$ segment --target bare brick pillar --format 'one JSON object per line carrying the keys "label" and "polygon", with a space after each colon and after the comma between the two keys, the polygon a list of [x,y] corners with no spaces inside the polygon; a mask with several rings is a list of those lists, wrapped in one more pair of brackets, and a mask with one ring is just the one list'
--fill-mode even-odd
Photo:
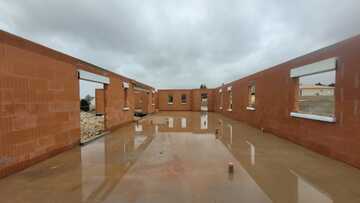
{"label": "bare brick pillar", "polygon": [[104,92],[105,94],[104,89],[97,89],[96,88],[95,93],[96,113],[97,114],[103,115],[105,112],[105,107],[104,100],[105,102],[104,98],[105,98]]}

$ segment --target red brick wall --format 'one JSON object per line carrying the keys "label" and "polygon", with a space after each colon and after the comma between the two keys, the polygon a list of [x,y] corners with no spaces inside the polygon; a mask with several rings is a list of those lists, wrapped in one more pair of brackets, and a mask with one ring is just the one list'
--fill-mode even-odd
{"label": "red brick wall", "polygon": [[[220,112],[227,116],[250,124],[258,128],[264,128],[264,130],[297,143],[322,154],[345,162],[360,168],[360,76],[360,36],[359,36],[332,46],[279,65],[272,68],[241,79],[228,84],[223,87],[224,99],[224,107],[223,111],[219,111],[219,88],[215,91],[216,97],[216,111]],[[293,109],[295,96],[294,91],[296,87],[296,80],[289,77],[290,69],[320,61],[332,57],[338,57],[338,66],[336,74],[336,87],[335,91],[337,123],[327,123],[319,121],[290,117],[290,113]],[[248,86],[252,81],[256,81],[256,111],[249,111],[245,109],[248,104]],[[228,86],[232,86],[233,96],[233,112],[226,111],[228,106]]]}
{"label": "red brick wall", "polygon": [[39,158],[48,156],[56,152],[78,143],[80,138],[79,119],[79,84],[76,71],[72,65],[64,62],[35,53],[4,43],[0,43],[0,129],[0,157],[3,161],[0,165],[0,177],[22,168]]}
{"label": "red brick wall", "polygon": [[153,104],[152,97],[154,96],[152,92],[154,91],[142,91],[136,90],[138,91],[134,91],[135,108],[140,109],[142,109],[142,112],[147,113],[154,113],[155,111],[155,99],[154,102],[154,106]]}
{"label": "red brick wall", "polygon": [[152,90],[149,94],[148,110],[148,113],[152,113],[156,112],[156,93],[153,91]]}
{"label": "red brick wall", "polygon": [[[360,35],[353,38],[304,56],[230,83],[209,91],[209,111],[214,110],[225,115],[237,120],[245,122],[258,128],[262,128],[267,131],[313,150],[327,156],[343,161],[356,167],[360,168],[360,65]],[[334,123],[328,123],[312,120],[290,117],[290,112],[293,111],[295,100],[295,90],[297,86],[297,80],[290,78],[290,69],[320,61],[333,57],[338,57],[338,66],[336,74],[336,87],[335,91],[336,115],[337,121]],[[191,90],[160,90],[158,99],[159,109],[163,111],[176,110],[199,111],[201,90],[197,89]],[[245,110],[248,105],[248,87],[252,82],[256,82],[256,111],[251,111]],[[191,93],[192,102],[190,106],[179,106],[180,94],[184,92]],[[233,104],[232,111],[228,111],[229,107],[229,94],[228,87],[232,86]],[[167,94],[174,94],[174,105],[167,105]],[[223,109],[220,111],[220,88],[222,89],[223,95]]]}
{"label": "red brick wall", "polygon": [[95,103],[96,107],[95,107],[97,115],[98,114],[104,114],[105,112],[105,94],[104,89],[96,89],[95,92]]}
{"label": "red brick wall", "polygon": [[110,77],[110,85],[105,85],[104,92],[105,120],[106,128],[111,129],[133,120],[134,98],[132,85],[129,90],[128,97],[130,110],[124,111],[124,96],[123,81],[130,83],[134,81],[80,60],[7,33],[0,31],[0,152],[0,177],[4,176],[68,149],[78,144],[80,139],[80,109],[79,83],[77,69],[81,69],[105,76]]}
{"label": "red brick wall", "polygon": [[[208,111],[214,111],[215,100],[214,89],[186,89],[188,90],[180,89],[168,89],[166,90],[159,90],[159,94],[158,98],[159,108],[160,111],[200,111],[201,99],[201,94],[203,93],[207,93],[208,95]],[[183,94],[187,95],[187,104],[181,104],[181,95]],[[174,103],[172,104],[168,104],[168,95],[173,95],[174,99]]]}
{"label": "red brick wall", "polygon": [[155,100],[155,112],[158,112],[159,110],[159,91],[156,91],[155,96],[154,94]]}
{"label": "red brick wall", "polygon": [[200,111],[201,109],[201,94],[206,93],[208,96],[208,111],[214,111],[214,106],[215,102],[214,91],[216,90],[212,89],[193,89],[192,92],[192,99],[193,97],[192,104],[192,111]]}
{"label": "red brick wall", "polygon": [[135,101],[134,108],[137,109],[143,109],[142,101],[143,97],[142,99],[143,96],[141,95],[143,95],[141,91],[134,91],[134,97]]}
{"label": "red brick wall", "polygon": [[[214,111],[217,112],[221,112],[227,108],[228,107],[224,105],[224,101],[226,100],[225,97],[225,89],[220,87],[220,88],[215,89],[214,92],[215,101],[214,102]],[[221,97],[223,97],[223,102],[221,106],[221,103]],[[222,91],[220,94],[219,90],[222,89]]]}
{"label": "red brick wall", "polygon": [[[191,111],[192,109],[192,91],[190,90],[179,90],[181,89],[175,90],[170,90],[159,90],[158,92],[158,96],[159,110],[162,111]],[[181,104],[181,95],[184,94],[187,96],[187,103],[185,104]],[[173,104],[168,104],[168,95],[172,95],[174,100],[173,99]]]}
{"label": "red brick wall", "polygon": [[107,129],[113,129],[119,126],[132,121],[133,120],[134,108],[135,103],[133,87],[130,83],[130,88],[128,88],[127,105],[130,109],[128,110],[124,110],[125,102],[125,90],[123,87],[123,82],[131,82],[118,76],[114,74],[110,74],[110,84],[105,86],[105,124]]}
{"label": "red brick wall", "polygon": [[151,113],[151,96],[150,92],[144,92],[143,95],[143,100],[144,112],[147,113]]}

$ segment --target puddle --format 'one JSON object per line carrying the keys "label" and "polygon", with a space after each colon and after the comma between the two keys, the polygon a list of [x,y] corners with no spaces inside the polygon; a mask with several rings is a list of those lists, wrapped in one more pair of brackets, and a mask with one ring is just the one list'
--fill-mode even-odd
{"label": "puddle", "polygon": [[[161,112],[138,122],[127,125],[83,147],[78,147],[35,165],[21,172],[0,180],[0,190],[1,202],[48,202],[55,199],[70,202],[208,202],[298,203],[315,202],[319,203],[360,202],[360,174],[359,170],[309,151],[301,147],[246,125],[213,113],[181,112]],[[227,173],[230,161],[234,167],[234,173]]]}

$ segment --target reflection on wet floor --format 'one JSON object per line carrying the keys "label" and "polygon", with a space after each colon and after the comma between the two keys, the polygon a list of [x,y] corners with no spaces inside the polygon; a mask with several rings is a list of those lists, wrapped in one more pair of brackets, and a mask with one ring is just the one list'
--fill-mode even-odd
{"label": "reflection on wet floor", "polygon": [[255,147],[251,142],[247,141],[246,142],[250,147],[250,155],[251,165],[255,165],[255,156],[256,152],[255,151]]}
{"label": "reflection on wet floor", "polygon": [[[360,170],[351,167],[309,151],[301,147],[246,125],[214,113],[176,112],[162,112],[135,123],[127,125],[104,137],[85,146],[76,148],[40,163],[21,172],[0,180],[0,202],[163,202],[204,202],[295,203],[333,203],[360,202]],[[234,174],[228,174],[228,162],[233,162],[235,169]]]}
{"label": "reflection on wet floor", "polygon": [[309,182],[305,181],[307,180],[303,178],[297,174],[295,172],[291,171],[297,178],[297,183],[298,183],[297,187],[298,189],[297,193],[298,197],[298,203],[316,202],[321,203],[332,203],[333,201],[329,195],[317,188]]}

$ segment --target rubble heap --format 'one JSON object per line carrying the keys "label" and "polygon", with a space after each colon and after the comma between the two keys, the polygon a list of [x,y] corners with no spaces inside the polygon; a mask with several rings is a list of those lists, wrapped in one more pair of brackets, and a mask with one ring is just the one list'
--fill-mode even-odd
{"label": "rubble heap", "polygon": [[104,130],[104,116],[96,116],[95,112],[87,112],[81,111],[80,116],[81,137],[81,139],[87,139],[93,136],[95,136],[101,134]]}

